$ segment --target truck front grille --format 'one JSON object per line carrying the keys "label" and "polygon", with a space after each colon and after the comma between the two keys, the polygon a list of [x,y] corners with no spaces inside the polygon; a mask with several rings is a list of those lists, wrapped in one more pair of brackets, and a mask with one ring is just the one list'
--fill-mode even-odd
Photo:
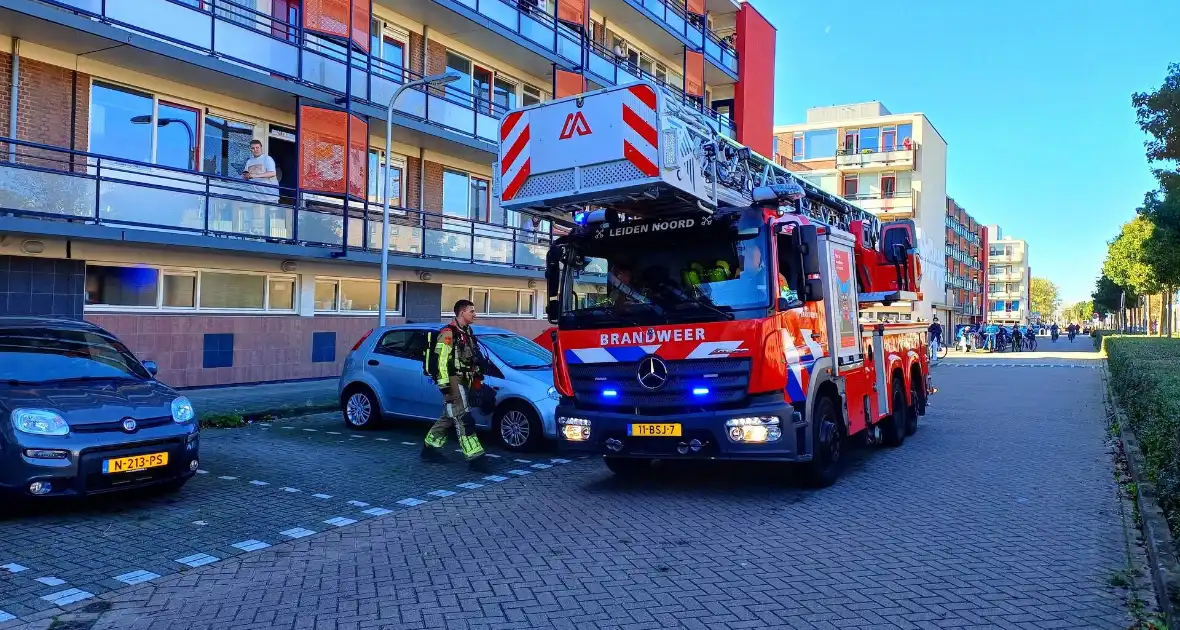
{"label": "truck front grille", "polygon": [[715,359],[667,361],[668,381],[658,390],[648,390],[640,384],[638,378],[639,362],[578,364],[568,366],[577,406],[581,408],[643,414],[665,414],[680,411],[689,412],[724,408],[740,404],[746,397],[751,366],[750,358],[737,359]]}

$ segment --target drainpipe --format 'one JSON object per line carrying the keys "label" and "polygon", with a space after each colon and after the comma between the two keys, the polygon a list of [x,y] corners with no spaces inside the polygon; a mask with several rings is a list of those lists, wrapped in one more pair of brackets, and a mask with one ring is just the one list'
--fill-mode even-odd
{"label": "drainpipe", "polygon": [[425,226],[425,214],[426,210],[425,205],[425,149],[421,146],[419,149],[419,165],[420,169],[419,178],[419,205],[420,215]]}
{"label": "drainpipe", "polygon": [[[20,39],[13,37],[12,44],[12,74],[10,84],[10,108],[9,115],[10,119],[9,130],[9,138],[13,139],[17,139],[17,133],[20,74]],[[15,162],[16,154],[16,146],[10,143],[9,146],[9,162]]]}

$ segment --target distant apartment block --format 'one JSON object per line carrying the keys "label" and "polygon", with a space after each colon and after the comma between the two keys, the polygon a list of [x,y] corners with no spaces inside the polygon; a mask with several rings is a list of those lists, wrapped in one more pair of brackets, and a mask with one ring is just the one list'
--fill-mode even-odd
{"label": "distant apartment block", "polygon": [[1003,325],[1028,325],[1030,310],[1030,290],[1031,274],[1027,241],[1004,235],[999,225],[989,225],[987,229],[988,243],[988,271],[987,280],[989,308],[987,312],[988,321]]}
{"label": "distant apartment block", "polygon": [[951,198],[946,198],[946,229],[946,304],[950,306],[951,314],[947,321],[953,326],[983,322],[988,296],[985,289],[987,283],[988,253],[987,230]]}

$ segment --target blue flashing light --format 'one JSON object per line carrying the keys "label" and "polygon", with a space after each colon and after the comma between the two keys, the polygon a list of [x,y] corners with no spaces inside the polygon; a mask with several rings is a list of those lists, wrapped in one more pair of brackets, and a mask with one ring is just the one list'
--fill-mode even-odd
{"label": "blue flashing light", "polygon": [[575,214],[575,223],[585,225],[587,221],[589,212],[581,212]]}
{"label": "blue flashing light", "polygon": [[693,388],[692,393],[697,396],[701,396],[708,395],[710,390],[707,388],[701,387]]}
{"label": "blue flashing light", "polygon": [[617,397],[618,393],[617,390],[611,389],[606,389],[601,393],[606,397]]}

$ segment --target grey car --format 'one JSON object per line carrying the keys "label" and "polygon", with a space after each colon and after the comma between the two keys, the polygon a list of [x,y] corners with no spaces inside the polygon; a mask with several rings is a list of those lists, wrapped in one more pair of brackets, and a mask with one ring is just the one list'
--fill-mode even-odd
{"label": "grey car", "polygon": [[29,498],[88,495],[151,486],[177,490],[195,473],[198,465],[199,433],[192,404],[184,397],[155,379],[156,365],[138,360],[118,339],[100,327],[81,321],[25,317],[0,317],[0,491]]}
{"label": "grey car", "polygon": [[[339,383],[340,402],[345,422],[351,428],[364,429],[387,417],[434,421],[439,417],[443,404],[442,396],[433,381],[424,374],[423,362],[428,332],[440,330],[442,324],[407,324],[374,329],[361,339],[347,357]],[[555,410],[559,397],[553,387],[552,353],[530,340],[509,330],[475,324],[473,330],[491,365],[484,383],[496,390],[496,406],[492,414],[473,411],[477,427],[492,431],[502,446],[510,450],[525,451],[535,448],[544,440],[556,438]]]}

